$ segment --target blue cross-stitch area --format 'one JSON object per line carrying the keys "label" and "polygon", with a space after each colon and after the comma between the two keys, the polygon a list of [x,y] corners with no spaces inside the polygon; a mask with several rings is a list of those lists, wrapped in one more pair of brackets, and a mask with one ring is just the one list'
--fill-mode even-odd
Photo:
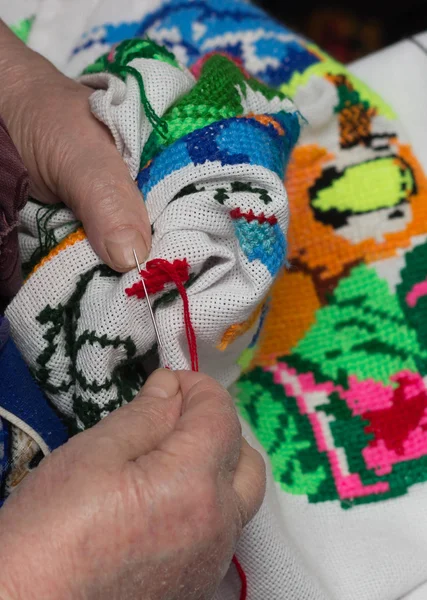
{"label": "blue cross-stitch area", "polygon": [[145,199],[151,189],[170,174],[190,165],[200,165],[209,162],[219,162],[221,166],[239,164],[248,164],[261,166],[275,173],[282,180],[291,149],[298,136],[299,128],[298,115],[294,113],[281,113],[273,116],[283,127],[285,134],[281,136],[273,125],[265,125],[252,118],[233,118],[217,122],[189,134],[165,149],[155,157],[149,166],[145,168],[139,173],[137,181]]}
{"label": "blue cross-stitch area", "polygon": [[258,221],[247,222],[243,217],[234,221],[235,232],[242,250],[249,261],[260,260],[267,268],[273,278],[284,264],[286,253],[286,240],[284,235],[278,224],[272,225],[265,223],[260,224]]}
{"label": "blue cross-stitch area", "polygon": [[150,36],[158,43],[164,45],[173,52],[179,51],[179,57],[190,66],[206,53],[214,51],[226,52],[242,60],[247,70],[271,86],[278,86],[287,82],[295,71],[301,72],[311,65],[319,61],[318,57],[307,49],[298,36],[277,22],[258,8],[239,1],[217,0],[196,1],[170,0],[156,10],[137,21],[131,23],[109,24],[95,28],[88,32],[74,50],[73,56],[97,43],[111,45],[133,37]]}

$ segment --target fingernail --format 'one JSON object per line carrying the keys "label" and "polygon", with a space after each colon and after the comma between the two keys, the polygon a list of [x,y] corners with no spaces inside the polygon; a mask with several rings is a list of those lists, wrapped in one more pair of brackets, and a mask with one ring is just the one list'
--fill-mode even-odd
{"label": "fingernail", "polygon": [[160,369],[156,371],[149,377],[142,390],[142,395],[149,397],[160,398],[169,398],[175,396],[179,390],[179,380],[172,370],[165,369]]}
{"label": "fingernail", "polygon": [[128,227],[128,228],[117,230],[111,233],[109,237],[105,241],[106,250],[113,266],[119,269],[129,269],[135,266],[135,261],[133,253],[134,248],[140,262],[144,261],[148,254],[148,248],[140,232],[134,228]]}

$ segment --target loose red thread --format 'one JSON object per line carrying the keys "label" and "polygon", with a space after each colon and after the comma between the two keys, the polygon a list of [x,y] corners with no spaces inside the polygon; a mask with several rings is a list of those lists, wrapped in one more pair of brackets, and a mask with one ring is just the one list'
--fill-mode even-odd
{"label": "loose red thread", "polygon": [[240,600],[246,600],[247,596],[247,580],[246,575],[241,565],[236,556],[237,555],[234,555],[232,561],[235,566],[237,571],[240,578],[241,583]]}
{"label": "loose red thread", "polygon": [[[174,283],[181,298],[183,303],[185,331],[189,350],[192,371],[199,372],[199,365],[197,344],[195,332],[191,319],[188,296],[186,289],[183,283],[189,279],[189,265],[186,259],[182,260],[176,259],[173,263],[169,262],[164,259],[158,258],[148,262],[146,266],[146,270],[141,270],[140,274],[144,279],[148,293],[151,294],[163,290],[167,283]],[[240,563],[234,554],[232,561],[235,566],[241,582],[240,600],[247,600],[247,580],[246,575]],[[145,298],[144,290],[141,282],[137,282],[132,287],[125,290],[128,296],[136,295],[139,298]]]}
{"label": "loose red thread", "polygon": [[188,264],[186,260],[182,261],[175,261],[171,263],[162,258],[152,260],[149,263],[152,269],[157,269],[163,276],[168,281],[172,281],[175,285],[183,301],[184,317],[185,328],[191,363],[191,367],[193,371],[199,371],[199,366],[197,344],[196,337],[191,319],[187,292],[184,286],[182,277],[183,271],[179,272],[179,265],[175,264],[184,262],[187,268],[185,280],[188,280]]}
{"label": "loose red thread", "polygon": [[[157,262],[164,259],[156,259],[146,263],[146,270],[141,270],[140,274],[144,279],[148,293],[153,294],[162,291],[167,283],[175,283],[176,279],[183,283],[189,279],[189,265],[186,259],[181,260],[177,259],[170,263],[165,260],[163,262],[170,265],[173,270],[175,279],[172,279],[170,273],[158,267]],[[125,289],[127,296],[135,296],[142,300],[145,296],[144,289],[140,280],[130,287]]]}
{"label": "loose red thread", "polygon": [[240,208],[236,208],[230,211],[230,215],[232,219],[244,218],[249,223],[255,220],[261,224],[268,223],[273,226],[273,225],[277,224],[277,218],[273,215],[267,217],[262,213],[258,215],[255,214],[252,209],[248,212],[242,212]]}
{"label": "loose red thread", "polygon": [[[146,270],[141,270],[140,274],[144,279],[148,294],[156,293],[163,290],[167,283],[174,283],[178,292],[182,299],[183,303],[185,328],[191,363],[191,367],[193,371],[198,371],[199,367],[197,343],[193,325],[191,319],[187,292],[183,283],[189,280],[189,265],[186,259],[182,260],[178,259],[172,262],[159,258],[148,262],[146,266]],[[139,281],[125,291],[128,296],[135,296],[140,299],[146,297],[142,283]]]}

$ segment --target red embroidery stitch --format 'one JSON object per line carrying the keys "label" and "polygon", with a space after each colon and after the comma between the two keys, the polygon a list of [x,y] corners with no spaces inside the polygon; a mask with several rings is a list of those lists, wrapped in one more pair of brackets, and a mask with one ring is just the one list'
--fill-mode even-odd
{"label": "red embroidery stitch", "polygon": [[[154,294],[163,290],[166,284],[175,282],[167,271],[159,267],[158,262],[159,258],[146,263],[146,271],[142,270],[140,274],[144,279],[148,294]],[[189,278],[189,265],[186,259],[177,259],[170,263],[174,270],[176,276],[181,283],[185,283]],[[125,289],[126,294],[130,297],[135,296],[140,299],[144,299],[145,295],[142,283],[138,281],[130,287]]]}
{"label": "red embroidery stitch", "polygon": [[267,223],[273,226],[277,223],[277,218],[273,215],[267,217],[262,213],[258,215],[255,215],[252,209],[248,212],[242,212],[240,208],[236,208],[229,212],[232,219],[244,218],[249,223],[255,220],[260,224]]}
{"label": "red embroidery stitch", "polygon": [[[172,281],[174,282],[183,302],[185,330],[188,344],[192,370],[197,372],[199,368],[197,345],[196,337],[191,319],[188,296],[182,281],[182,273],[180,274],[176,265],[177,261],[170,263],[162,258],[152,260],[150,262],[152,267],[158,269],[158,273],[163,273],[163,277],[168,281]],[[188,271],[189,265],[185,259],[187,279],[188,279]],[[181,263],[184,261],[179,261],[177,262]]]}

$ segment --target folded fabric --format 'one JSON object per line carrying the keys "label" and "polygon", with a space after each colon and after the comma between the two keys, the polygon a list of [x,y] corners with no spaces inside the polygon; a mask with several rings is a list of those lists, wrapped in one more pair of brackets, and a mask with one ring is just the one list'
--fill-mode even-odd
{"label": "folded fabric", "polygon": [[[131,40],[123,42],[87,69],[81,81],[97,89],[91,99],[93,113],[109,127],[132,175],[137,178],[152,224],[153,246],[144,274],[158,325],[163,349],[160,358],[141,282],[136,269],[123,275],[113,272],[99,260],[71,212],[64,207],[44,208],[30,201],[22,213],[22,251],[25,264],[38,261],[8,311],[13,337],[38,382],[59,411],[80,431],[134,397],[148,374],[159,362],[176,370],[192,367],[186,337],[187,327],[193,327],[197,341],[200,369],[228,386],[239,376],[238,358],[256,334],[272,282],[285,263],[288,216],[287,196],[283,184],[284,170],[299,133],[300,118],[289,98],[253,79],[225,56],[211,56],[201,68],[198,80],[167,51],[148,40]],[[165,272],[157,259],[163,259],[175,273]],[[184,304],[178,294],[179,284],[185,292]]]}

